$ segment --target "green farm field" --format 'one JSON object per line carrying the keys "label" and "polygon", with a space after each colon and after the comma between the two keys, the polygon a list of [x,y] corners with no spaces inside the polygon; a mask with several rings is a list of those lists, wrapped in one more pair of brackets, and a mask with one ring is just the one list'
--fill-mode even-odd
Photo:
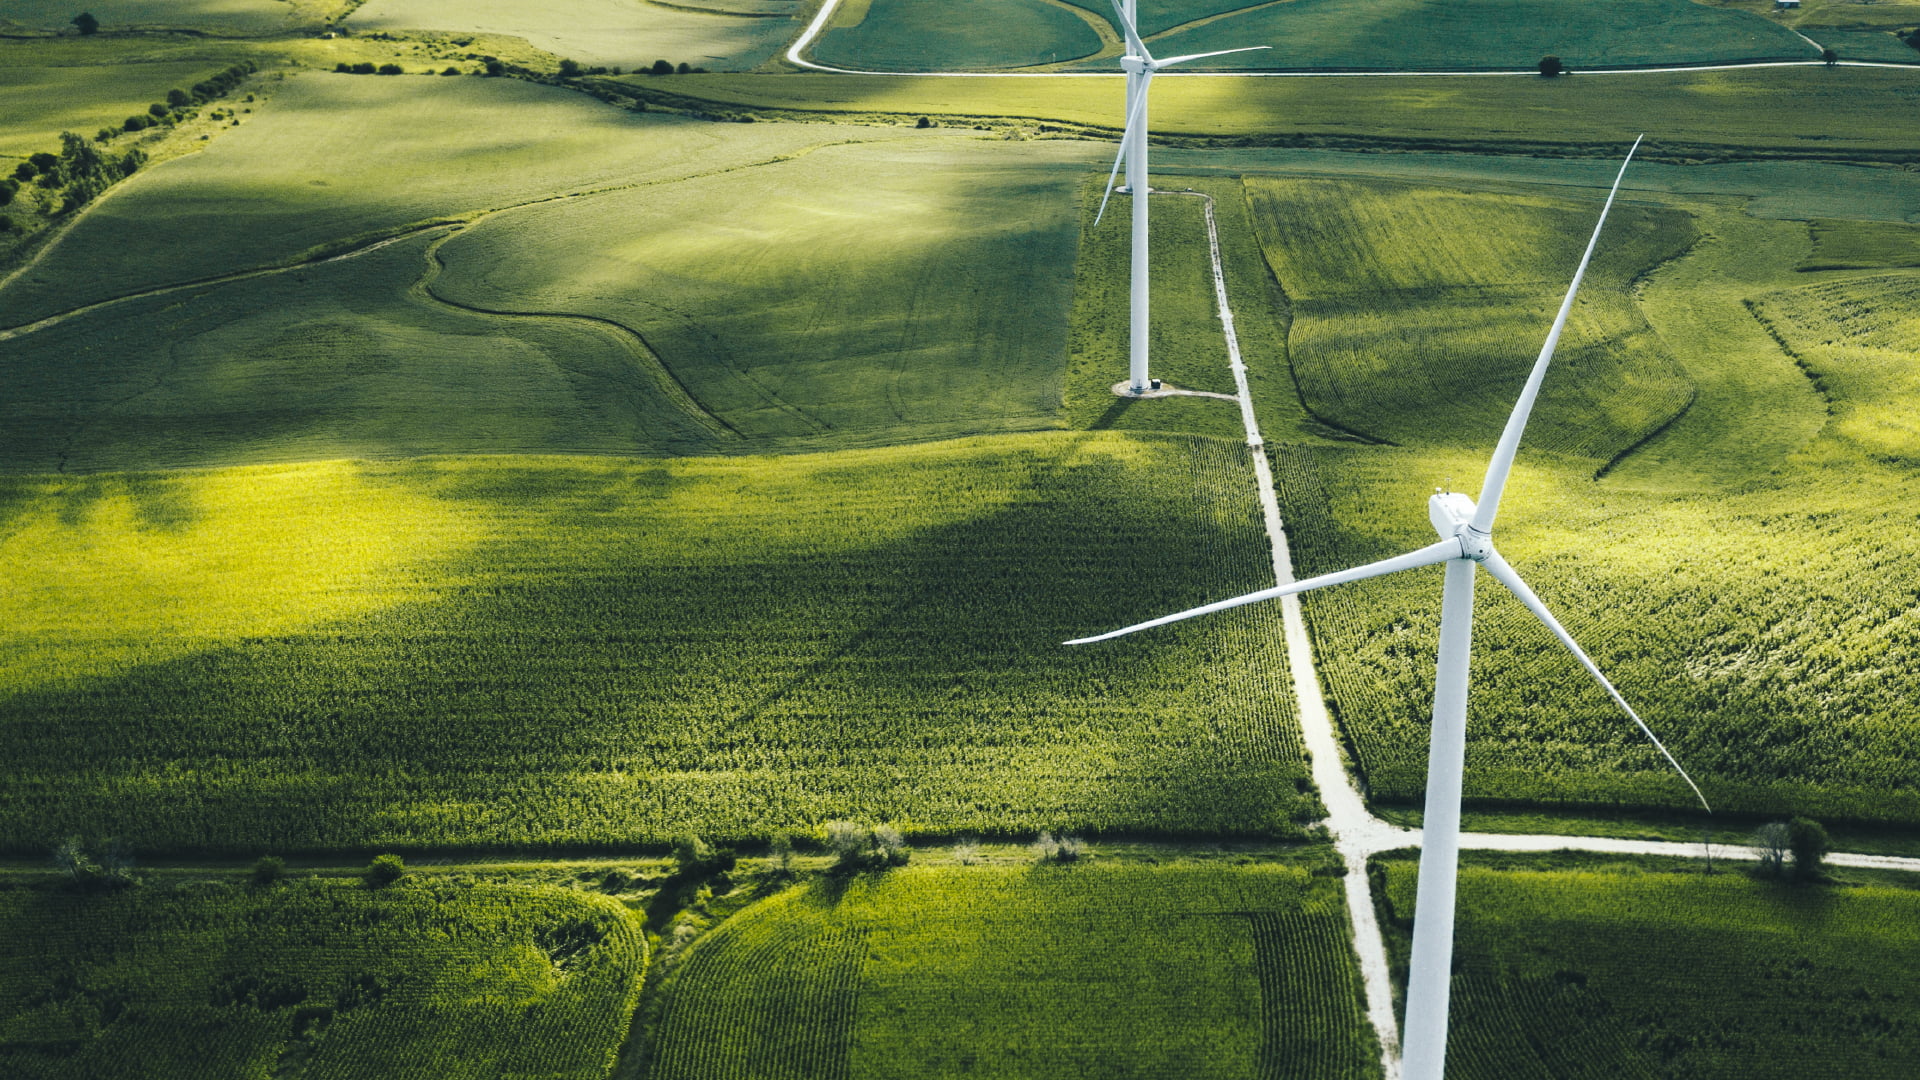
{"label": "green farm field", "polygon": [[1251,589],[1272,580],[1243,444],[1198,438],[1063,433],[782,458],[633,461],[504,457],[13,479],[5,492],[6,654],[7,792],[0,831],[16,851],[72,829],[126,837],[145,850],[529,848],[661,845],[689,827],[723,839],[751,839],[853,815],[919,833],[1018,833],[1037,828],[1172,835],[1293,835],[1316,814],[1283,672],[1262,662],[1278,638],[1278,612],[1255,612],[1147,646],[1072,651],[1057,644],[1087,628]]}
{"label": "green farm field", "polygon": [[[1897,660],[1912,635],[1903,577],[1887,570],[1914,556],[1904,521],[1912,490],[1908,303],[1912,276],[1881,271],[1813,276],[1796,270],[1812,246],[1807,222],[1763,222],[1698,205],[1695,213],[1622,207],[1541,399],[1502,519],[1502,548],[1702,782],[1716,807],[1755,815],[1796,810],[1861,821],[1911,824],[1920,813],[1906,741],[1913,690]],[[1293,304],[1288,353],[1308,409],[1334,422],[1373,421],[1356,431],[1393,446],[1279,450],[1274,459],[1301,571],[1329,570],[1415,547],[1429,534],[1418,505],[1435,485],[1475,483],[1507,399],[1481,367],[1423,367],[1423,357],[1509,357],[1508,387],[1534,350],[1544,311],[1500,330],[1501,248],[1547,288],[1567,276],[1572,244],[1548,242],[1553,204],[1482,194],[1450,209],[1461,192],[1409,190],[1377,182],[1248,180],[1248,189],[1276,277]],[[1504,593],[1488,588],[1480,601],[1467,793],[1484,804],[1683,807],[1690,797],[1606,700]],[[1306,600],[1333,702],[1373,797],[1414,801],[1423,787],[1425,704],[1431,693],[1435,576],[1370,582]],[[1489,415],[1435,411],[1430,399],[1487,403]],[[1605,350],[1582,345],[1610,317]],[[1314,201],[1336,190],[1340,214]]]}
{"label": "green farm field", "polygon": [[476,33],[522,38],[541,50],[585,64],[638,68],[661,59],[716,71],[746,71],[764,64],[803,28],[799,18],[811,12],[798,0],[770,0],[657,3],[650,0],[564,0],[530,4],[509,0],[371,0],[356,7],[346,24],[358,33],[428,30]]}
{"label": "green farm field", "polygon": [[[1168,74],[1155,81],[1151,125],[1157,137],[1216,140],[1228,144],[1349,147],[1611,157],[1617,161],[1637,132],[1648,132],[1647,160],[1684,163],[1793,157],[1830,161],[1915,161],[1910,142],[1894,128],[1864,119],[1910,108],[1920,91],[1912,72],[1863,68],[1805,68],[1589,75],[1553,80],[1528,77],[1413,77],[1217,78]],[[1008,80],[820,75],[800,77],[698,75],[666,81],[631,78],[611,81],[633,93],[664,93],[740,108],[864,116],[898,115],[1052,122],[1116,132],[1123,123],[1121,81],[1114,77],[1033,77]]]}
{"label": "green farm field", "polygon": [[789,889],[746,910],[694,945],[664,979],[650,1033],[647,1075],[662,1080],[720,1080],[761,1075],[927,1077],[972,1074],[1011,1078],[1077,1076],[1374,1077],[1379,1059],[1364,1019],[1337,881],[1288,863],[1140,865],[1097,859],[1076,865],[914,866],[836,887],[829,880]]}
{"label": "green farm field", "polygon": [[606,1076],[626,1033],[649,957],[638,919],[611,898],[549,886],[410,876],[376,891],[354,878],[301,877],[266,886],[172,875],[133,889],[102,893],[12,882],[0,892],[0,913],[9,929],[0,939],[0,1058],[9,1077],[44,1080],[102,1076],[153,1078],[300,1075],[314,1077],[425,1076],[457,1078],[511,1075],[594,1080]]}
{"label": "green farm field", "polygon": [[[1634,866],[1536,870],[1515,859],[1511,867],[1464,866],[1461,873],[1448,1075],[1477,1080],[1587,1077],[1600,1078],[1898,1078],[1908,1075],[1920,1041],[1912,1016],[1920,942],[1920,894],[1905,883],[1796,886],[1729,873],[1646,871]],[[1381,906],[1399,974],[1404,972],[1407,927],[1415,909],[1416,862],[1392,857],[1374,864],[1385,889]]]}
{"label": "green farm field", "polygon": [[[1515,0],[1467,4],[1425,0],[1293,0],[1283,3],[1201,3],[1141,6],[1148,48],[1161,57],[1259,45],[1267,50],[1205,60],[1198,66],[1218,70],[1527,70],[1546,54],[1560,55],[1572,67],[1615,67],[1817,58],[1818,50],[1782,26],[1750,13],[1681,0],[1637,0],[1599,5],[1576,0]],[[813,47],[812,58],[826,65],[886,71],[956,71],[1048,65],[1095,55],[1109,68],[1118,52],[1118,28],[1109,7],[1086,0],[1056,4],[1040,0],[996,0],[983,11],[978,3],[961,10],[932,0],[870,0],[841,15]],[[1102,35],[1086,25],[1089,18],[1109,23]]]}

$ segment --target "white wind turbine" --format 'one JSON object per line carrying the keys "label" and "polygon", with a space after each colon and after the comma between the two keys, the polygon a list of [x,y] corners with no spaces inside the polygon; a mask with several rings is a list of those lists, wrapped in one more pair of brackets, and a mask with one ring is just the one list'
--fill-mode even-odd
{"label": "white wind turbine", "polygon": [[1155,73],[1162,68],[1204,58],[1270,47],[1257,46],[1186,55],[1156,61],[1139,37],[1134,12],[1137,0],[1110,0],[1126,36],[1128,53],[1119,60],[1127,75],[1127,114],[1121,143],[1095,223],[1099,224],[1114,188],[1114,180],[1124,162],[1127,171],[1128,189],[1132,199],[1131,302],[1129,393],[1139,395],[1151,388],[1148,375],[1148,338],[1149,316],[1147,117],[1148,89]]}
{"label": "white wind turbine", "polygon": [[1520,600],[1576,657],[1680,774],[1704,807],[1708,805],[1699,788],[1493,545],[1491,534],[1498,506],[1522,433],[1627,165],[1623,162],[1573,281],[1494,452],[1477,506],[1465,494],[1441,492],[1429,498],[1429,520],[1442,539],[1426,548],[1368,565],[1281,585],[1066,644],[1084,644],[1259,601],[1445,562],[1444,584],[1415,926],[1408,985],[1403,1066],[1404,1080],[1439,1080],[1443,1076],[1448,1017],[1466,715],[1476,563],[1483,567]]}

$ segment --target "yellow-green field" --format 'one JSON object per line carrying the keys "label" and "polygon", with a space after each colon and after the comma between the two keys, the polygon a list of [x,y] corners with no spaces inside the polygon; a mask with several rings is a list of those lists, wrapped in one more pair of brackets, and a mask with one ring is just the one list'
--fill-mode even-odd
{"label": "yellow-green field", "polygon": [[414,30],[439,30],[518,37],[545,51],[589,65],[615,65],[636,69],[661,59],[716,71],[749,70],[769,60],[804,24],[796,20],[812,12],[798,0],[757,0],[753,3],[714,3],[703,0],[657,4],[646,0],[552,0],[536,5],[507,0],[371,0],[356,7],[345,24],[360,33]]}

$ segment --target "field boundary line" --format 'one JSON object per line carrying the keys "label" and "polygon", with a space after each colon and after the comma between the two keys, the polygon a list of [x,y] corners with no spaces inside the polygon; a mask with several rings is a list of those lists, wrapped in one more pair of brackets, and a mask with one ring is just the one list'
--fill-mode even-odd
{"label": "field boundary line", "polygon": [[[1399,1046],[1388,960],[1373,901],[1366,860],[1376,851],[1417,844],[1417,834],[1377,820],[1368,812],[1343,763],[1337,736],[1320,690],[1310,642],[1297,596],[1282,597],[1283,632],[1304,742],[1308,750],[1311,774],[1328,814],[1325,824],[1345,865],[1343,888],[1351,925],[1352,943],[1362,982],[1367,1019],[1376,1033],[1385,1080],[1398,1080]],[[1192,191],[1205,201],[1205,216],[1217,310],[1226,343],[1271,552],[1276,584],[1295,580],[1270,464],[1256,417],[1226,285],[1213,196]]]}

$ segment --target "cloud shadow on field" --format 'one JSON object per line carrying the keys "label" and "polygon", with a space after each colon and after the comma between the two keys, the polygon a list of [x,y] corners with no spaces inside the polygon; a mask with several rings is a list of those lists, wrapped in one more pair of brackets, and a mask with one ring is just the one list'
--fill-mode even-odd
{"label": "cloud shadow on field", "polygon": [[[1256,517],[1198,504],[1211,441],[1079,435],[872,455],[865,490],[816,490],[814,507],[778,506],[804,489],[755,480],[751,469],[637,486],[625,462],[558,486],[565,465],[492,462],[483,477],[498,499],[482,513],[499,536],[463,556],[411,570],[426,597],[323,628],[256,638],[58,690],[22,691],[0,703],[6,772],[19,780],[0,801],[0,843],[29,850],[64,829],[128,835],[144,848],[250,850],[268,835],[291,848],[603,846],[662,842],[689,825],[721,838],[810,829],[831,818],[891,821],[930,833],[1270,831],[1297,808],[1298,736],[1224,692],[1246,668],[1276,661],[1221,647],[1218,626],[1078,651],[1058,643],[1089,630],[1228,594],[1245,582],[1218,579],[1223,565],[1260,566]],[[482,501],[451,465],[422,486],[468,506]]]}

